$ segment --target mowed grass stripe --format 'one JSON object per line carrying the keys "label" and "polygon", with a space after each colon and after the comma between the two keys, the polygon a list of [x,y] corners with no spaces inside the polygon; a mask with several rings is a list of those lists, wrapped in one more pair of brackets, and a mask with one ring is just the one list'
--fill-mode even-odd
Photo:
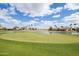
{"label": "mowed grass stripe", "polygon": [[9,40],[0,39],[0,55],[5,55],[6,56],[7,55],[12,56],[10,55],[15,56],[47,56],[48,55],[53,56],[51,55],[55,56],[55,55],[59,56],[68,55],[66,56],[73,55],[79,55],[79,43],[69,44],[51,44],[43,43],[45,44],[41,43],[37,43],[25,42],[9,41]]}

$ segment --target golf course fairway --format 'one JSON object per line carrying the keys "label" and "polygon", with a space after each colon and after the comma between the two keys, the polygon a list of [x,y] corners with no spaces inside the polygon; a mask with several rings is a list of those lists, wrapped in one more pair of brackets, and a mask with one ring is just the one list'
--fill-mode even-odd
{"label": "golf course fairway", "polygon": [[60,34],[47,34],[39,32],[29,31],[7,31],[2,33],[0,33],[0,56],[79,56],[79,35],[74,35]]}

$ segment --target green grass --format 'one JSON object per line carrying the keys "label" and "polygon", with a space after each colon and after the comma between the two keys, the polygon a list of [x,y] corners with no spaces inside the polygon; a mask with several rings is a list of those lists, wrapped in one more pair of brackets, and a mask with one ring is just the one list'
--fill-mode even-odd
{"label": "green grass", "polygon": [[3,56],[74,56],[72,55],[76,56],[79,56],[79,36],[68,35],[62,34],[50,34],[52,35],[48,34],[44,34],[37,32],[32,32],[26,31],[28,32],[6,32],[5,34],[1,34],[0,37],[0,55]]}
{"label": "green grass", "polygon": [[6,33],[1,35],[0,38],[6,39],[7,40],[11,40],[25,42],[32,42],[45,43],[78,43],[79,41],[79,36],[70,35],[62,34],[46,34],[39,32],[35,32],[31,31],[33,32],[27,31],[23,31],[25,32],[22,31],[20,32],[6,32]]}

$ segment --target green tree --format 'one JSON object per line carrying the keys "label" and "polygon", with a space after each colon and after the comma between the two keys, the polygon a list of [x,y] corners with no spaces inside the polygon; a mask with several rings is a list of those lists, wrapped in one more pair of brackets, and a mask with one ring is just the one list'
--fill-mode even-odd
{"label": "green tree", "polygon": [[54,29],[51,27],[49,27],[48,31],[52,31]]}

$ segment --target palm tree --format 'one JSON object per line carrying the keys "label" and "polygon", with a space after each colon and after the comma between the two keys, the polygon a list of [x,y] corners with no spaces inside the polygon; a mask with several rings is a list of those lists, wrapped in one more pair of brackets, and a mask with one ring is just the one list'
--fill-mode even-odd
{"label": "palm tree", "polygon": [[30,31],[31,29],[31,25],[29,23],[28,28]]}
{"label": "palm tree", "polygon": [[75,23],[74,25],[76,26],[78,24]]}
{"label": "palm tree", "polygon": [[57,29],[57,25],[53,25],[56,27]]}
{"label": "palm tree", "polygon": [[72,24],[70,24],[70,27],[72,27]]}
{"label": "palm tree", "polygon": [[28,24],[31,26],[32,26],[32,24]]}
{"label": "palm tree", "polygon": [[70,24],[70,31],[72,31],[72,24]]}
{"label": "palm tree", "polygon": [[20,28],[17,26],[16,26],[12,29],[17,30]]}
{"label": "palm tree", "polygon": [[62,30],[64,27],[65,26],[61,26]]}
{"label": "palm tree", "polygon": [[1,27],[2,27],[0,23],[0,29],[1,31]]}
{"label": "palm tree", "polygon": [[76,26],[77,24],[75,22],[74,27],[75,25],[75,30],[77,30]]}
{"label": "palm tree", "polygon": [[64,26],[61,26],[61,31],[64,31]]}
{"label": "palm tree", "polygon": [[51,27],[50,26],[48,30],[51,31],[54,29]]}
{"label": "palm tree", "polygon": [[57,25],[54,25],[56,29],[57,31]]}

